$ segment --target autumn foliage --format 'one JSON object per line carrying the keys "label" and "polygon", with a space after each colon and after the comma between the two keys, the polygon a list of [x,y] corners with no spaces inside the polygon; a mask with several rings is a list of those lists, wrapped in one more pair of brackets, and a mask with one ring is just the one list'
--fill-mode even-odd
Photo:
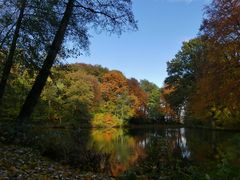
{"label": "autumn foliage", "polygon": [[213,126],[228,126],[235,127],[240,124],[240,70],[240,2],[237,0],[214,0],[210,5],[205,7],[205,17],[202,24],[199,37],[183,44],[181,51],[176,56],[176,58],[169,62],[168,67],[169,76],[166,80],[167,83],[176,88],[168,97],[169,104],[177,111],[184,113],[186,122],[193,124],[203,124]]}
{"label": "autumn foliage", "polygon": [[[160,96],[160,89],[154,84],[144,80],[143,83],[133,78],[127,79],[122,72],[115,70],[109,70],[98,65],[78,64],[70,64],[68,65],[58,65],[53,68],[51,76],[48,79],[40,100],[32,116],[33,121],[39,121],[42,123],[58,124],[91,125],[95,127],[118,127],[129,124],[129,122],[133,122],[131,119],[140,124],[142,123],[151,122],[150,120],[146,121],[146,119],[158,119],[157,113],[153,114],[156,110],[160,113],[161,109],[159,108]],[[35,76],[35,72],[30,73],[28,68],[17,64],[13,71],[14,79],[10,81],[4,101],[9,102],[1,108],[0,112],[4,118],[14,118],[16,117],[26,95],[30,88]],[[161,118],[159,122],[163,121]]]}

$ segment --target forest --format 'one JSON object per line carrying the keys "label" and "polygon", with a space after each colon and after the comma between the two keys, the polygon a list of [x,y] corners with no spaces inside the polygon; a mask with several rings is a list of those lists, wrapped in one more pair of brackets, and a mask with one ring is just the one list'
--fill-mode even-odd
{"label": "forest", "polygon": [[[125,126],[129,124],[141,124],[164,123],[164,109],[160,106],[159,102],[161,95],[161,89],[156,85],[146,80],[139,81],[133,78],[127,79],[120,71],[114,70],[109,70],[98,65],[76,64],[71,64],[67,65],[58,65],[52,68],[51,74],[47,81],[38,103],[32,116],[32,123],[46,124],[54,126],[64,126],[71,125],[76,126],[111,127]],[[7,121],[12,121],[17,118],[20,109],[30,89],[36,75],[36,72],[29,69],[18,63],[13,69],[6,91],[3,101],[8,103],[2,104],[1,113],[1,117]]]}
{"label": "forest", "polygon": [[[185,179],[226,179],[234,177],[240,178],[240,174],[235,170],[239,168],[239,136],[229,132],[240,131],[240,0],[213,0],[203,10],[203,19],[197,36],[187,41],[183,42],[181,48],[173,59],[169,59],[167,63],[167,76],[162,87],[145,79],[140,80],[133,77],[126,77],[123,72],[98,65],[86,64],[82,62],[70,63],[66,61],[69,57],[77,59],[85,52],[89,53],[92,30],[98,33],[116,34],[120,35],[129,31],[138,31],[138,23],[134,15],[131,0],[51,0],[47,1],[29,0],[0,0],[0,7],[0,154],[4,159],[0,158],[0,177],[49,179],[56,178],[69,177],[75,179],[81,179],[78,175],[87,172],[86,177],[94,178],[96,174],[101,178],[107,177],[140,178],[154,179],[158,177],[174,179],[178,177]],[[194,131],[190,128],[199,128],[211,130],[210,132]],[[14,155],[19,161],[16,166],[12,164]],[[199,145],[195,142],[204,143],[204,148],[196,150]],[[46,167],[41,167],[38,171],[39,162],[43,162]],[[228,133],[220,133],[214,130],[228,130]],[[206,163],[206,167],[199,165],[197,161]],[[22,154],[25,159],[19,160]],[[228,144],[229,150],[223,145]],[[202,135],[205,139],[197,136]]]}

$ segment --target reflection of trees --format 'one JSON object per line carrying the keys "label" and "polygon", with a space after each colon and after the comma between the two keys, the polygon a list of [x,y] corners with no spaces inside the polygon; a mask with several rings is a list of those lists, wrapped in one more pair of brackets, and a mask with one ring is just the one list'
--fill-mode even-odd
{"label": "reflection of trees", "polygon": [[[139,129],[134,133],[129,131],[128,134],[122,129],[94,129],[91,131],[86,130],[82,131],[53,129],[37,129],[38,136],[32,136],[40,138],[38,140],[34,139],[34,143],[38,146],[41,152],[53,158],[70,164],[83,170],[104,173],[109,175],[116,176],[127,170],[139,175],[147,176],[154,179],[161,177],[170,177],[174,179],[180,179],[177,177],[183,177],[183,179],[189,179],[188,175],[192,176],[197,173],[197,178],[200,173],[205,177],[205,174],[210,174],[214,177],[232,177],[236,176],[240,178],[240,174],[239,170],[240,166],[240,135],[226,132],[191,129],[151,129],[145,130]],[[233,178],[224,178],[228,180]]]}
{"label": "reflection of trees", "polygon": [[[225,132],[190,129],[185,129],[160,129],[144,130],[144,134],[136,134],[132,136],[127,135],[121,131],[112,133],[108,132],[104,132],[95,142],[95,148],[99,147],[95,150],[101,151],[104,153],[110,153],[110,157],[105,163],[105,170],[108,174],[117,175],[121,172],[128,170],[128,172],[132,172],[140,176],[146,176],[152,178],[166,177],[175,179],[180,177],[184,179],[188,179],[192,177],[205,177],[206,174],[210,174],[213,177],[240,177],[238,170],[240,166],[240,152],[239,135],[234,137],[233,134]],[[123,156],[121,151],[125,152],[125,156]],[[102,144],[102,146],[96,145],[97,143]],[[139,164],[136,166],[131,166],[134,164]],[[106,138],[110,136],[112,138]]]}
{"label": "reflection of trees", "polygon": [[156,129],[154,130],[149,130],[145,137],[145,141],[141,140],[141,144],[145,144],[146,154],[146,158],[140,160],[137,167],[133,167],[131,171],[138,175],[143,176],[147,176],[151,178],[157,178],[161,177],[170,178],[178,177],[180,175],[185,176],[185,168],[188,163],[187,158],[191,157],[188,148],[187,141],[185,137],[185,133],[184,129]]}
{"label": "reflection of trees", "polygon": [[89,131],[87,130],[80,131],[75,129],[55,129],[39,128],[33,131],[35,137],[39,138],[34,140],[34,145],[38,147],[38,148],[42,154],[51,158],[55,160],[63,162],[78,168],[82,170],[91,171],[98,171],[100,168],[100,162],[109,157],[105,154],[95,153],[91,151],[87,151],[85,147],[87,142],[89,138]]}
{"label": "reflection of trees", "polygon": [[186,132],[186,136],[189,142],[189,149],[190,149],[192,153],[191,160],[195,162],[201,162],[201,164],[209,164],[209,161],[213,161],[217,160],[217,157],[219,157],[219,148],[228,138],[229,133],[227,132],[214,131],[197,129],[187,129]]}
{"label": "reflection of trees", "polygon": [[179,157],[180,158],[189,158],[191,154],[191,153],[188,148],[187,140],[185,136],[185,129],[183,128],[179,128],[181,129],[166,129],[165,131],[166,133],[165,138],[167,139],[169,148],[170,148],[174,155]]}
{"label": "reflection of trees", "polygon": [[240,165],[240,143],[239,145],[240,139],[240,135],[225,131],[200,130],[192,129],[187,129],[186,136],[189,142],[189,148],[192,152],[191,159],[198,168],[198,171],[202,171],[205,174],[210,174],[216,179],[233,179],[233,177],[239,177],[235,179],[240,179],[240,171],[239,173]]}
{"label": "reflection of trees", "polygon": [[234,135],[233,133],[224,131],[217,131],[205,130],[187,129],[186,132],[186,136],[189,142],[189,148],[191,151],[193,155],[190,159],[196,162],[207,163],[211,160],[215,161],[220,159],[223,153],[225,154],[231,151],[232,150],[233,151],[238,144],[236,144],[237,140],[236,142],[232,142],[232,138]]}
{"label": "reflection of trees", "polygon": [[[160,129],[158,128],[154,129],[150,128],[152,129],[132,129],[129,131],[131,135],[137,138],[137,137],[141,137],[144,141],[145,138],[147,141],[149,141],[149,137],[150,139],[157,138],[163,138],[167,141],[165,143],[167,144],[171,151],[171,152],[175,152],[176,156],[178,156],[184,158],[189,158],[191,154],[190,150],[189,152],[188,144],[187,140],[185,136],[185,130],[184,128],[170,129]],[[148,144],[148,142],[147,143],[145,142],[142,143],[144,144]]]}
{"label": "reflection of trees", "polygon": [[91,132],[91,136],[90,140],[88,144],[88,148],[97,152],[105,154],[109,154],[109,159],[102,161],[101,164],[102,172],[115,176],[129,168],[129,167],[135,163],[138,158],[144,154],[143,148],[139,145],[138,140],[125,134],[123,130],[124,129],[116,129],[112,128],[110,129],[93,129]]}

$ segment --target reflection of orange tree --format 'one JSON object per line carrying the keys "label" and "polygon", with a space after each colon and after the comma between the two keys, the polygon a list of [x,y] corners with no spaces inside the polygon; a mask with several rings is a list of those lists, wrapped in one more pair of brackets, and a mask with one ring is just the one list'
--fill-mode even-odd
{"label": "reflection of orange tree", "polygon": [[102,169],[105,173],[109,173],[114,176],[116,176],[127,169],[136,162],[137,159],[144,154],[143,150],[144,149],[139,146],[134,138],[124,134],[124,133],[123,129],[118,129],[111,128],[107,129],[93,129],[91,133],[91,140],[89,141],[88,148],[97,152],[109,154],[111,156],[108,160],[108,162],[104,162]]}

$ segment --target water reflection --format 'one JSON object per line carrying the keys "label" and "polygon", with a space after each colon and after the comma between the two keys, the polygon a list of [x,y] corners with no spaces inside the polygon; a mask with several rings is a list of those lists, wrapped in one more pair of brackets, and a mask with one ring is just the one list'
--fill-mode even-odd
{"label": "water reflection", "polygon": [[199,130],[195,129],[173,128],[124,129],[112,129],[97,129],[74,131],[76,130],[48,130],[47,133],[41,132],[42,136],[41,145],[46,155],[62,161],[82,170],[91,171],[95,173],[101,173],[110,176],[126,176],[133,174],[138,177],[157,178],[161,177],[170,178],[182,177],[186,179],[190,177],[198,179],[201,177],[206,178],[206,174],[212,177],[223,177],[226,179],[233,177],[240,177],[240,137],[239,133],[235,133],[216,131]]}
{"label": "water reflection", "polygon": [[173,153],[177,156],[183,158],[190,158],[191,152],[189,150],[185,133],[185,129],[183,128],[179,128],[181,129],[166,129],[165,132],[165,136],[160,137],[162,138],[166,138],[167,142],[168,140],[168,145]]}
{"label": "water reflection", "polygon": [[115,176],[119,175],[122,172],[126,170],[135,163],[138,158],[139,160],[139,157],[144,157],[144,145],[143,147],[144,142],[138,142],[138,140],[126,134],[123,129],[94,129],[91,131],[91,135],[87,146],[88,147],[86,148],[99,153],[104,153],[109,154],[109,158],[108,161],[101,162],[101,166],[102,172]]}
{"label": "water reflection", "polygon": [[[170,153],[173,157],[184,158],[189,158],[191,154],[188,148],[187,141],[185,135],[185,129],[163,129],[155,131],[149,130],[146,132],[144,132],[142,136],[135,136],[126,130],[120,129],[92,129],[90,134],[90,138],[87,145],[87,149],[96,152],[110,155],[106,163],[106,158],[101,162],[101,166],[102,172],[114,176],[118,175],[132,167],[141,161],[145,161],[151,156],[150,161],[154,162],[156,158],[160,158],[162,162],[166,162],[166,157],[169,157]],[[155,168],[159,168],[156,165]]]}

